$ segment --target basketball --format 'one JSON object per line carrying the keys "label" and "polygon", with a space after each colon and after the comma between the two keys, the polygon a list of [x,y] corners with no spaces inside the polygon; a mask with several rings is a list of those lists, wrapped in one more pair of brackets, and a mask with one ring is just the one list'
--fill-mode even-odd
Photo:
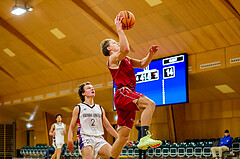
{"label": "basketball", "polygon": [[128,30],[132,28],[135,22],[135,18],[133,14],[131,12],[127,11],[122,11],[117,15],[121,15],[119,16],[123,17],[122,22],[121,20],[122,24],[122,29],[124,30]]}

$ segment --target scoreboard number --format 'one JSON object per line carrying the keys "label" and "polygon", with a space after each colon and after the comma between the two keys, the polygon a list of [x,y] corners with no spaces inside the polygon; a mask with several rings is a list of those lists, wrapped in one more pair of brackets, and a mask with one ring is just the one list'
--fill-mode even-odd
{"label": "scoreboard number", "polygon": [[159,79],[159,70],[155,69],[151,69],[150,71],[149,66],[145,68],[144,71],[140,72],[138,72],[135,74],[136,78],[136,83],[140,83],[154,81]]}
{"label": "scoreboard number", "polygon": [[169,66],[171,67],[164,67],[163,70],[163,79],[174,78],[175,76],[175,67],[173,66]]}

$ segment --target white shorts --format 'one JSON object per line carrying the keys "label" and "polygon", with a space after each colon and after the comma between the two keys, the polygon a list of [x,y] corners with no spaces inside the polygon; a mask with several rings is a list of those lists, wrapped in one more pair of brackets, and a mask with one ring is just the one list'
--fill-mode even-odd
{"label": "white shorts", "polygon": [[79,151],[81,154],[81,151],[84,147],[89,146],[91,146],[93,150],[93,158],[96,159],[98,156],[98,152],[101,148],[103,146],[106,144],[108,144],[106,140],[101,136],[95,136],[81,135],[79,138],[79,147],[80,151]]}
{"label": "white shorts", "polygon": [[53,142],[53,147],[56,149],[62,148],[62,147],[64,143],[59,143]]}

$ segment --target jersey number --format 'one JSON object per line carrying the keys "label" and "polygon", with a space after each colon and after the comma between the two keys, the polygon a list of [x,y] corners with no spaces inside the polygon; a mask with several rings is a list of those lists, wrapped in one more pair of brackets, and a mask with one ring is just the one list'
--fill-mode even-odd
{"label": "jersey number", "polygon": [[92,124],[90,125],[95,126],[95,119],[91,119]]}

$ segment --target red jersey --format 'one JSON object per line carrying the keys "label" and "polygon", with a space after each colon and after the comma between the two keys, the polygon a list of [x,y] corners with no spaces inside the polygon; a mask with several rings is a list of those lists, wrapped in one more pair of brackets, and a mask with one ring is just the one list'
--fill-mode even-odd
{"label": "red jersey", "polygon": [[109,66],[109,62],[108,65],[108,67],[111,73],[113,79],[117,88],[118,89],[124,86],[128,86],[127,87],[134,90],[136,85],[136,81],[135,72],[129,58],[127,57],[126,57],[121,61],[120,62],[119,66],[115,67],[114,68]]}

